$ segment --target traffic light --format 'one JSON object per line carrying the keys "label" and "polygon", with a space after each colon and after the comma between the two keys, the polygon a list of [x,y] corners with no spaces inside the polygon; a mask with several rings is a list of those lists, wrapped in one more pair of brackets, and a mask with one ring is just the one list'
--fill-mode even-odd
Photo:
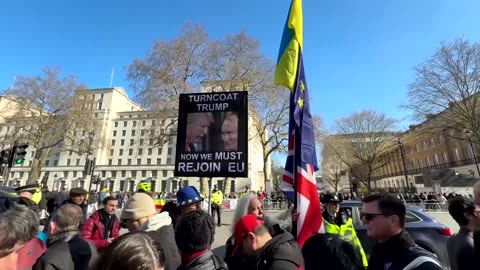
{"label": "traffic light", "polygon": [[9,164],[9,161],[11,153],[11,149],[7,149],[5,150],[1,150],[0,155],[0,163],[3,164]]}
{"label": "traffic light", "polygon": [[13,163],[16,164],[23,164],[26,158],[26,153],[27,155],[26,147],[27,149],[29,145],[27,144],[21,144],[14,147],[14,152]]}

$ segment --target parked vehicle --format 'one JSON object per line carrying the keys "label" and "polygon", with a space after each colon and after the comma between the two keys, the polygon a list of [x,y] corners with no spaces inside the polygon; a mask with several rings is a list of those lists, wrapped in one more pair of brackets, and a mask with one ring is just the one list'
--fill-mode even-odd
{"label": "parked vehicle", "polygon": [[[446,241],[452,234],[450,228],[440,223],[425,213],[422,208],[409,207],[407,206],[405,225],[407,231],[418,245],[436,255],[439,260],[446,266],[449,266],[448,255],[446,247]],[[359,201],[343,201],[340,205],[340,211],[344,212],[352,218],[358,236],[366,253],[369,255],[376,241],[367,236],[366,229],[362,222],[362,211],[363,203]]]}

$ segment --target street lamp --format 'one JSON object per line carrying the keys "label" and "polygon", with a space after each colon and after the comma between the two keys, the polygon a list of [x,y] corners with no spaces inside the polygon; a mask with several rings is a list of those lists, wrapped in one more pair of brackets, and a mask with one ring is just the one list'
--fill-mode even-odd
{"label": "street lamp", "polygon": [[473,132],[471,130],[467,129],[463,129],[462,132],[468,139],[471,149],[473,157],[476,167],[478,175],[479,178],[480,176],[480,170],[479,165],[478,165],[476,156],[473,145],[471,138]]}
{"label": "street lamp", "polygon": [[406,192],[409,192],[408,177],[406,165],[405,158],[405,151],[403,143],[400,140],[400,138],[398,138],[398,143],[400,150],[400,154],[403,166],[403,168],[405,179],[405,186]]}

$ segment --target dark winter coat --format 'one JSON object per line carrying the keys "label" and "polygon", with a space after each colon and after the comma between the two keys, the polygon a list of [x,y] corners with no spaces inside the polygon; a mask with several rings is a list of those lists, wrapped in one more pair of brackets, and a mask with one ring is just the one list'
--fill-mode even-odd
{"label": "dark winter coat", "polygon": [[451,270],[466,270],[471,269],[472,265],[476,265],[477,258],[475,254],[475,249],[474,245],[473,232],[463,227],[461,227],[457,235],[450,237],[447,241],[447,249],[449,257],[450,264]]}
{"label": "dark winter coat", "polygon": [[210,250],[207,251],[186,264],[182,264],[177,270],[228,270],[227,266],[225,264],[220,258],[213,254],[214,253]]}
{"label": "dark winter coat", "polygon": [[97,252],[94,246],[87,241],[83,239],[77,234],[75,235],[71,235],[63,239],[54,242],[48,245],[47,250],[37,261],[31,270],[88,270],[95,263],[98,258]]}
{"label": "dark winter coat", "polygon": [[[375,246],[372,251],[369,262],[368,270],[382,270],[386,269],[393,270],[403,270],[401,269],[410,270],[444,270],[444,268],[441,264],[432,254],[415,244],[407,232],[404,231],[399,234],[392,237],[388,240]],[[407,268],[408,264],[411,267]]]}
{"label": "dark winter coat", "polygon": [[282,231],[269,240],[262,249],[260,254],[257,258],[257,270],[294,270],[303,269],[304,263],[302,254],[300,249],[293,236],[289,233],[285,231]]}

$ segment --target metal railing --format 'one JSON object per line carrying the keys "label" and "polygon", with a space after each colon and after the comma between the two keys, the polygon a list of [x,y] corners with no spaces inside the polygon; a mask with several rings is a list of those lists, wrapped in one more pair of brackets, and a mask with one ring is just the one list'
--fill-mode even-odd
{"label": "metal railing", "polygon": [[423,202],[406,202],[406,205],[412,207],[417,207],[421,208],[426,212],[448,212],[448,205],[446,202],[442,203],[433,201],[427,201]]}

